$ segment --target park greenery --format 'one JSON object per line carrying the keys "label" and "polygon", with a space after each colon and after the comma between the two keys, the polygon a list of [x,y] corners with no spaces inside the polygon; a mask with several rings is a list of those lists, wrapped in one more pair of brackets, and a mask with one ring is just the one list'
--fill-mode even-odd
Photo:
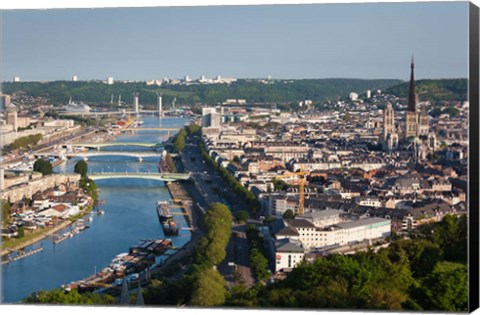
{"label": "park greenery", "polygon": [[176,152],[180,153],[185,149],[187,132],[182,128],[175,137],[175,139],[173,143],[173,146]]}
{"label": "park greenery", "polygon": [[258,281],[262,282],[268,279],[270,275],[270,272],[268,268],[268,261],[263,252],[263,248],[264,248],[262,240],[259,235],[259,230],[255,225],[249,224],[247,226],[246,233],[249,244],[250,264],[255,276]]}
{"label": "park greenery", "polygon": [[33,165],[33,171],[42,173],[43,176],[52,174],[53,172],[52,164],[48,161],[44,159],[40,158],[36,160]]}
{"label": "park greenery", "polygon": [[80,293],[76,290],[66,291],[62,289],[55,289],[48,291],[44,290],[33,293],[22,301],[22,303],[31,304],[56,304],[79,305],[104,305],[115,304],[115,299],[113,296],[106,294],[101,294],[103,295],[88,292]]}
{"label": "park greenery", "polygon": [[8,201],[4,199],[1,199],[0,201],[1,213],[1,219],[2,225],[8,223],[10,219],[10,205]]}
{"label": "park greenery", "polygon": [[467,221],[465,216],[459,217],[448,215],[440,222],[424,225],[408,239],[393,240],[389,247],[379,249],[378,252],[370,251],[347,255],[336,254],[315,260],[312,264],[304,261],[290,272],[286,279],[266,286],[255,286],[248,290],[237,292],[227,301],[228,305],[245,306],[345,309],[370,309],[432,311],[451,311],[460,312],[467,311],[468,299],[467,236]]}
{"label": "park greenery", "polygon": [[17,149],[26,148],[30,146],[35,145],[42,140],[43,137],[42,134],[34,134],[32,135],[25,136],[17,139],[10,145],[10,149],[16,150]]}
{"label": "park greenery", "polygon": [[81,176],[79,183],[80,188],[82,188],[87,195],[91,197],[94,201],[94,203],[96,203],[98,199],[98,189],[94,181],[88,177],[87,172],[88,174],[88,164],[84,160],[80,160],[75,164],[74,168],[74,172],[80,174]]}

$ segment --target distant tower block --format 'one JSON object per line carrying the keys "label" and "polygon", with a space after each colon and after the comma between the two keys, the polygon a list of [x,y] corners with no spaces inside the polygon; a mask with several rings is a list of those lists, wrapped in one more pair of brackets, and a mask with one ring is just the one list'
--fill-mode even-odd
{"label": "distant tower block", "polygon": [[158,114],[160,118],[163,117],[164,113],[163,115],[162,100],[162,95],[161,93],[157,93],[157,102],[158,110]]}
{"label": "distant tower block", "polygon": [[133,102],[134,108],[134,110],[138,115],[139,111],[139,94],[136,92],[133,93],[134,98]]}
{"label": "distant tower block", "polygon": [[367,90],[366,92],[366,96],[367,98],[371,98],[371,90]]}
{"label": "distant tower block", "polygon": [[107,77],[107,84],[109,85],[113,85],[114,82],[113,77]]}
{"label": "distant tower block", "polygon": [[115,95],[111,94],[111,98],[110,103],[113,104],[114,96]]}
{"label": "distant tower block", "polygon": [[20,82],[20,77],[19,76],[15,76],[13,79],[13,82]]}
{"label": "distant tower block", "polygon": [[78,79],[77,75],[73,75],[72,77],[72,81],[78,81]]}
{"label": "distant tower block", "polygon": [[121,94],[119,94],[118,101],[118,106],[121,106]]}

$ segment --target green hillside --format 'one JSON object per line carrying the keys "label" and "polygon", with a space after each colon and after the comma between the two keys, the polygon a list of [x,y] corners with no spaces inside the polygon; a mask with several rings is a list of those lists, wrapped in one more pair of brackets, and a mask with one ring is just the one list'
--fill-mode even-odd
{"label": "green hillside", "polygon": [[[443,101],[465,101],[468,97],[467,93],[468,91],[468,79],[439,79],[437,80],[419,80],[415,82],[416,88],[416,93],[418,94],[421,101],[425,101],[429,100],[435,103]],[[389,88],[384,92],[396,95],[400,97],[408,97],[409,89],[409,83],[407,82]]]}
{"label": "green hillside", "polygon": [[268,84],[261,83],[257,80],[246,80],[242,79],[232,84],[178,85],[147,86],[144,82],[132,83],[116,83],[109,85],[99,82],[87,82],[55,81],[42,83],[38,82],[5,82],[2,87],[3,92],[8,94],[21,93],[35,97],[43,96],[48,98],[55,104],[65,104],[70,98],[91,104],[108,103],[113,93],[115,102],[121,93],[122,100],[128,103],[132,103],[132,93],[140,92],[140,103],[144,105],[156,104],[156,92],[163,92],[163,99],[166,104],[170,103],[175,96],[178,104],[188,104],[201,103],[214,104],[223,102],[230,98],[240,98],[245,99],[249,102],[295,102],[307,99],[315,101],[348,97],[350,92],[363,93],[368,89],[372,90],[389,88],[402,82],[398,80],[327,79],[289,80],[276,80]]}

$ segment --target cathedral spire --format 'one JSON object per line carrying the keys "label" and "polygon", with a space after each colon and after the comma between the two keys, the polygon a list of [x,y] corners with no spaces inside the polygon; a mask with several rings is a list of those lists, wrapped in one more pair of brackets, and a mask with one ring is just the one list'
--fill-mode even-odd
{"label": "cathedral spire", "polygon": [[408,107],[408,111],[415,112],[416,112],[416,100],[415,91],[414,72],[414,58],[412,55],[411,67],[410,86],[409,94]]}

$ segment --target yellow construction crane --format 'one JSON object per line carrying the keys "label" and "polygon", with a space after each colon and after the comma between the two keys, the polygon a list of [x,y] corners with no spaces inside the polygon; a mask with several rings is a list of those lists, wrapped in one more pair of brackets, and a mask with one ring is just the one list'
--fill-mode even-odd
{"label": "yellow construction crane", "polygon": [[277,178],[286,178],[294,176],[298,176],[298,179],[294,180],[293,183],[298,186],[299,195],[298,214],[303,216],[304,212],[304,191],[306,180],[305,182],[306,177],[310,174],[310,171],[306,171],[300,170],[299,171],[293,172],[288,172],[282,175],[276,176],[274,177]]}

